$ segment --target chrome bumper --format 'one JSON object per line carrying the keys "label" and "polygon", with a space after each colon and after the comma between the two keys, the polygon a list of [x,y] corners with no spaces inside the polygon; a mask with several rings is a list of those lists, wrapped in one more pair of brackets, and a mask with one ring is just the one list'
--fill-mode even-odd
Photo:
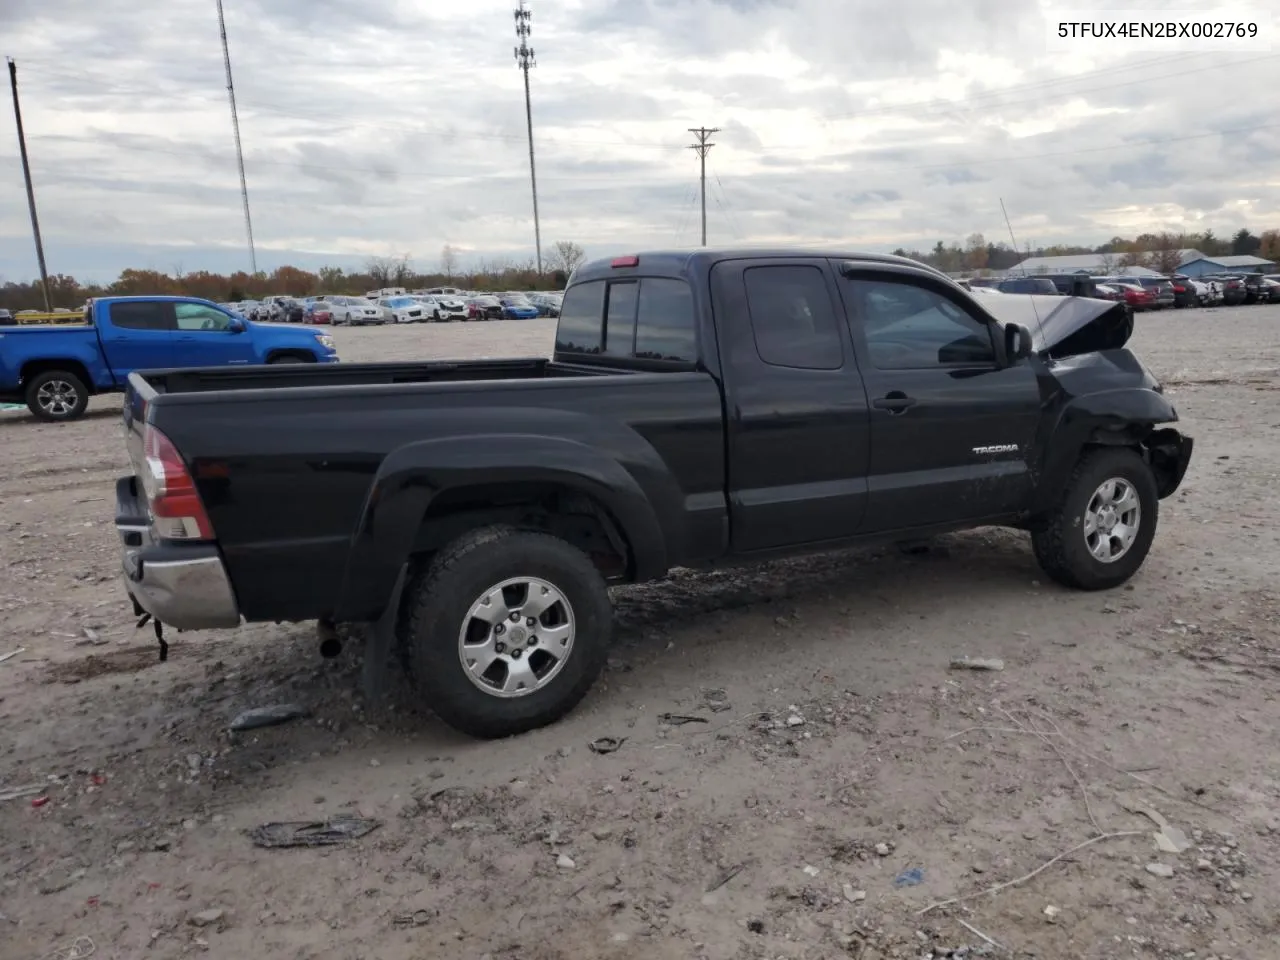
{"label": "chrome bumper", "polygon": [[237,627],[241,620],[232,588],[216,544],[155,543],[151,536],[149,519],[134,476],[117,480],[116,526],[122,542],[122,569],[125,587],[137,607],[150,614],[155,620],[179,630],[196,630]]}

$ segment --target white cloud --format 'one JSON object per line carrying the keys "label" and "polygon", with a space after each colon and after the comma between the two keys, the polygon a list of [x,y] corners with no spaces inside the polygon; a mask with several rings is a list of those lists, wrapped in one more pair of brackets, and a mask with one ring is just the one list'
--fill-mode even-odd
{"label": "white cloud", "polygon": [[[1005,198],[1022,243],[1092,242],[1141,229],[1280,227],[1280,187],[1273,172],[1280,131],[1268,104],[1280,53],[1127,53],[1122,42],[1047,54],[1048,16],[1063,6],[988,0],[906,0],[892,5],[850,0],[531,0],[538,65],[532,76],[543,242],[573,238],[595,253],[697,242],[696,161],[686,127],[721,127],[709,159],[708,222],[711,243],[829,241],[857,247],[927,246],[977,231],[1004,236],[998,199]],[[398,0],[225,0],[260,266],[358,264],[369,255],[410,252],[421,266],[433,265],[445,241],[478,255],[532,256],[533,238],[522,83],[513,59],[513,0]],[[51,270],[102,279],[127,266],[237,268],[247,260],[216,16],[208,0],[9,0],[0,7],[0,32],[18,63],[26,127]],[[26,279],[35,271],[13,129],[0,117],[0,219],[0,276]]]}

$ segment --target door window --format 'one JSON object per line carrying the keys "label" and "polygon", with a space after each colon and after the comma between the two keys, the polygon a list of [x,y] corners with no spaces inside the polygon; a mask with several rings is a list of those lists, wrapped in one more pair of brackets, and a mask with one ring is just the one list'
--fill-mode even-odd
{"label": "door window", "polygon": [[185,331],[224,331],[228,328],[231,318],[226,314],[213,308],[197,304],[179,303],[175,305],[177,329]]}
{"label": "door window", "polygon": [[129,329],[161,331],[172,329],[171,318],[171,304],[163,301],[118,301],[109,306],[110,324],[119,327]]}
{"label": "door window", "polygon": [[822,370],[838,370],[844,362],[839,329],[823,273],[818,267],[805,265],[752,266],[743,272],[750,318],[758,356],[766,363],[777,366]]}
{"label": "door window", "polygon": [[873,280],[852,280],[850,285],[870,360],[879,369],[922,369],[951,366],[994,365],[996,359],[990,327],[941,294],[911,283]]}

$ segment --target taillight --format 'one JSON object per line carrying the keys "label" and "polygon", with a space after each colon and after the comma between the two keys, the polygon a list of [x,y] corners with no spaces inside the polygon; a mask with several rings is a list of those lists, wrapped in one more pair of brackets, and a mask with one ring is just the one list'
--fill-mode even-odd
{"label": "taillight", "polygon": [[164,433],[148,423],[144,432],[144,453],[146,469],[142,480],[153,518],[153,530],[158,538],[173,540],[209,540],[214,538],[212,525],[204,508],[192,477],[176,448]]}
{"label": "taillight", "polygon": [[1174,286],[1173,288],[1174,292],[1179,293],[1185,293],[1186,291],[1185,287],[1181,286]]}
{"label": "taillight", "polygon": [[616,268],[622,268],[637,267],[639,263],[639,259],[638,255],[629,255],[627,256],[621,256],[614,258],[611,262],[611,267]]}

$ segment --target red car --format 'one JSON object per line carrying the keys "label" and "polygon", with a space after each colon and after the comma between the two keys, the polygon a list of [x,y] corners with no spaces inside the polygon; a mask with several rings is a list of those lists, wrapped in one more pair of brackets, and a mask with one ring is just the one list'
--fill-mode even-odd
{"label": "red car", "polygon": [[1136,284],[1120,283],[1111,283],[1110,285],[1120,290],[1124,296],[1124,301],[1135,311],[1139,310],[1152,309],[1156,306],[1156,296],[1154,292]]}
{"label": "red car", "polygon": [[310,324],[331,325],[333,321],[333,317],[331,309],[328,305],[321,303],[314,303],[305,313],[303,319],[303,323]]}

